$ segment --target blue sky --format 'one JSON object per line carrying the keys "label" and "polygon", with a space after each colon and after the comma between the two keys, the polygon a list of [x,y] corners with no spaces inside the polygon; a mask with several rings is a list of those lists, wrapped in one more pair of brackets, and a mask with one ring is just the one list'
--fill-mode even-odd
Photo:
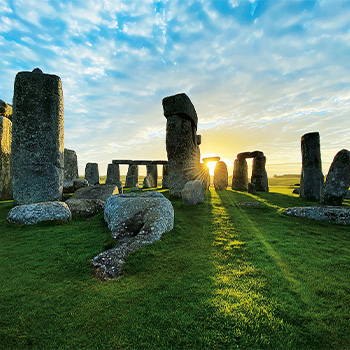
{"label": "blue sky", "polygon": [[165,140],[165,121],[161,102],[163,97],[182,92],[187,93],[196,108],[199,120],[198,133],[202,135],[201,153],[219,155],[228,163],[230,174],[237,152],[260,150],[267,156],[268,175],[299,172],[301,167],[300,138],[306,132],[320,131],[323,168],[325,175],[334,156],[342,148],[350,149],[350,0],[197,0],[132,1],[98,0],[66,1],[40,0],[0,0],[0,98],[11,104],[13,93],[13,86],[16,73],[41,68],[45,73],[56,74],[62,78],[65,112],[65,147],[77,151],[79,163],[79,173],[83,175],[86,162],[99,162],[100,174],[105,174],[107,165],[113,159],[166,159]]}

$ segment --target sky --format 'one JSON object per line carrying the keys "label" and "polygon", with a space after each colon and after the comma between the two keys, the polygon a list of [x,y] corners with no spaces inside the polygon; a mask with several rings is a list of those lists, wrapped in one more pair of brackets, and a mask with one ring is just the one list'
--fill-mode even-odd
{"label": "sky", "polygon": [[162,101],[164,97],[183,92],[189,96],[198,114],[198,134],[202,135],[201,156],[216,155],[227,163],[230,176],[237,152],[262,150],[267,158],[266,168],[269,175],[301,172],[300,138],[303,134],[316,131],[320,133],[323,171],[326,175],[335,154],[343,148],[350,149],[350,0],[156,0],[80,0],[74,1],[34,0],[0,0],[0,99],[12,104],[14,79],[17,73],[39,67],[43,72],[60,76],[63,84],[65,127],[65,147],[77,151],[80,174],[84,174],[86,162],[98,162],[101,175],[106,174],[107,165],[114,159],[166,159],[165,136],[166,120],[163,114]]}

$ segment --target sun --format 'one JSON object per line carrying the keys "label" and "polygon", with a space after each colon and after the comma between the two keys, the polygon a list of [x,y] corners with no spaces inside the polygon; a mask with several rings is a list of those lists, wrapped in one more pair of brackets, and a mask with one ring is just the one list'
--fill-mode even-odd
{"label": "sun", "polygon": [[209,161],[207,164],[207,165],[209,169],[209,173],[212,177],[214,174],[214,170],[217,162],[215,161]]}

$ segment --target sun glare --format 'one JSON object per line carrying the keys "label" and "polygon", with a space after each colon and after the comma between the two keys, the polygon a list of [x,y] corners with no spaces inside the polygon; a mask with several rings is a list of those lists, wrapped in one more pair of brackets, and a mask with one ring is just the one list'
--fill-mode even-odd
{"label": "sun glare", "polygon": [[211,161],[207,163],[207,165],[209,169],[209,173],[212,177],[214,174],[214,170],[217,162],[215,161]]}

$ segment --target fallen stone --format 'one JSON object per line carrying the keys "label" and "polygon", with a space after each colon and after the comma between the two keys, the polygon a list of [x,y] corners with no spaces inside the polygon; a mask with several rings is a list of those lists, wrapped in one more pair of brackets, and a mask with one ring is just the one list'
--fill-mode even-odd
{"label": "fallen stone", "polygon": [[163,233],[172,230],[174,223],[174,211],[171,202],[160,193],[153,191],[149,191],[138,194],[132,193],[109,197],[105,205],[104,217],[113,238],[117,240],[116,247],[101,253],[92,259],[93,266],[97,268],[100,273],[106,279],[119,277],[126,258],[130,252],[140,249],[145,245],[150,244],[159,239]]}
{"label": "fallen stone", "polygon": [[235,204],[238,206],[246,206],[250,207],[259,206],[261,205],[261,203],[257,201],[253,201],[255,202],[242,202]]}
{"label": "fallen stone", "polygon": [[63,192],[64,194],[69,193],[73,193],[74,191],[74,185],[73,181],[65,181],[63,185]]}
{"label": "fallen stone", "polygon": [[75,215],[83,217],[89,217],[94,215],[104,210],[105,205],[105,201],[104,201],[100,199],[80,199],[72,198],[72,197],[65,202],[68,206],[72,214]]}
{"label": "fallen stone", "polygon": [[350,225],[350,208],[346,207],[322,206],[312,206],[308,207],[300,207],[286,208],[284,211],[285,214],[289,216],[302,217],[314,220],[321,221],[325,221],[331,223],[343,225]]}
{"label": "fallen stone", "polygon": [[94,215],[99,212],[104,210],[104,206],[107,198],[113,195],[119,193],[117,185],[109,185],[101,184],[103,185],[98,185],[82,188],[76,191],[73,196],[69,198],[66,202],[70,209],[73,215],[88,217]]}
{"label": "fallen stone", "polygon": [[7,220],[12,223],[23,224],[29,225],[44,221],[51,221],[55,220],[70,221],[72,217],[71,213],[67,204],[63,202],[59,202],[44,202],[32,204],[24,205],[20,205],[15,207],[11,209],[7,217]]}
{"label": "fallen stone", "polygon": [[346,196],[350,185],[350,151],[343,149],[337,153],[331,165],[325,182],[322,190],[320,203],[322,204],[338,206],[342,204],[342,202]]}
{"label": "fallen stone", "polygon": [[184,205],[196,205],[196,204],[204,202],[203,186],[203,182],[200,180],[194,180],[187,182],[185,186],[182,191],[182,200]]}
{"label": "fallen stone", "polygon": [[83,188],[88,187],[89,184],[87,180],[85,179],[78,178],[73,180],[73,186],[74,192],[78,190],[79,189]]}

